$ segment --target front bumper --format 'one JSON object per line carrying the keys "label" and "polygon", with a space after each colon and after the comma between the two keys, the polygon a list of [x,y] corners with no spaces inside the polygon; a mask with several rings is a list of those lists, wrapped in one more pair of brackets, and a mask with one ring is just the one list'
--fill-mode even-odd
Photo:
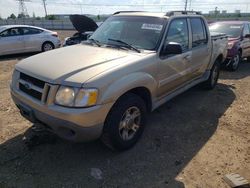
{"label": "front bumper", "polygon": [[44,124],[53,132],[59,136],[65,139],[76,142],[89,141],[94,140],[99,138],[102,132],[104,122],[107,115],[112,106],[112,103],[101,105],[97,105],[92,107],[86,108],[72,108],[62,107],[57,105],[51,104],[49,105],[41,104],[34,99],[24,93],[20,91],[15,91],[11,88],[11,95],[13,100],[19,109],[21,113],[25,118],[34,123],[40,123]]}

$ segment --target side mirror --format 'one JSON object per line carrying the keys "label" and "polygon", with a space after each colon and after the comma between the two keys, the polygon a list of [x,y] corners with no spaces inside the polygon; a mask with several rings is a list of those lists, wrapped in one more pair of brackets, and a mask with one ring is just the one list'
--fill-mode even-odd
{"label": "side mirror", "polygon": [[172,42],[168,43],[163,49],[162,47],[161,55],[165,56],[170,55],[174,55],[183,53],[182,52],[182,48],[180,44],[179,43]]}
{"label": "side mirror", "polygon": [[250,34],[246,34],[244,38],[250,38]]}
{"label": "side mirror", "polygon": [[93,34],[88,34],[87,37],[88,40],[92,35]]}

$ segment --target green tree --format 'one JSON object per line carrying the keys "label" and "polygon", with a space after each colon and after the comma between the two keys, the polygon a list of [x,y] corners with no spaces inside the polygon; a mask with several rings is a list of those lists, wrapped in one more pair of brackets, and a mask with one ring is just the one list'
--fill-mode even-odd
{"label": "green tree", "polygon": [[14,15],[13,13],[6,19],[16,19],[15,13]]}
{"label": "green tree", "polygon": [[50,20],[56,20],[56,19],[55,15],[47,15],[45,18],[45,19]]}
{"label": "green tree", "polygon": [[100,15],[98,13],[97,18],[97,20],[100,20]]}

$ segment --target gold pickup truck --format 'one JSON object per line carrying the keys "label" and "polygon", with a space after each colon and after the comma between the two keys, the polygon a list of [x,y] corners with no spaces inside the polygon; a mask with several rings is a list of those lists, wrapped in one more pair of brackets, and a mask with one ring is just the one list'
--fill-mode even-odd
{"label": "gold pickup truck", "polygon": [[16,65],[13,75],[11,87],[11,94],[14,101],[23,116],[35,124],[39,124],[63,138],[73,141],[88,141],[100,138],[107,146],[119,150],[124,150],[133,146],[141,136],[145,126],[147,114],[177,95],[194,86],[201,83],[208,89],[215,88],[219,75],[220,63],[224,61],[227,54],[227,37],[221,33],[211,37],[206,21],[203,16],[196,12],[170,12],[166,13],[132,12],[116,12],[99,27],[88,40],[80,44],[51,51],[33,56],[22,61]]}

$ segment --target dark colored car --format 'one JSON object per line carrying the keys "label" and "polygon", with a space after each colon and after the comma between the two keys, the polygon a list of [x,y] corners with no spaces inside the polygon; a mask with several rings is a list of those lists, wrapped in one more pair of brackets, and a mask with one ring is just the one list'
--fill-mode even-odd
{"label": "dark colored car", "polygon": [[68,46],[81,43],[83,41],[87,40],[89,36],[91,36],[93,32],[97,29],[98,26],[95,21],[88,17],[83,15],[72,15],[71,14],[70,19],[74,27],[77,31],[72,37],[69,37],[65,38],[64,43],[63,41],[63,46]]}
{"label": "dark colored car", "polygon": [[228,53],[226,61],[224,63],[227,68],[233,71],[237,70],[241,61],[243,58],[247,58],[248,62],[250,62],[250,22],[244,21],[224,21],[220,22],[211,23],[209,27],[211,32],[225,33],[228,37]]}

